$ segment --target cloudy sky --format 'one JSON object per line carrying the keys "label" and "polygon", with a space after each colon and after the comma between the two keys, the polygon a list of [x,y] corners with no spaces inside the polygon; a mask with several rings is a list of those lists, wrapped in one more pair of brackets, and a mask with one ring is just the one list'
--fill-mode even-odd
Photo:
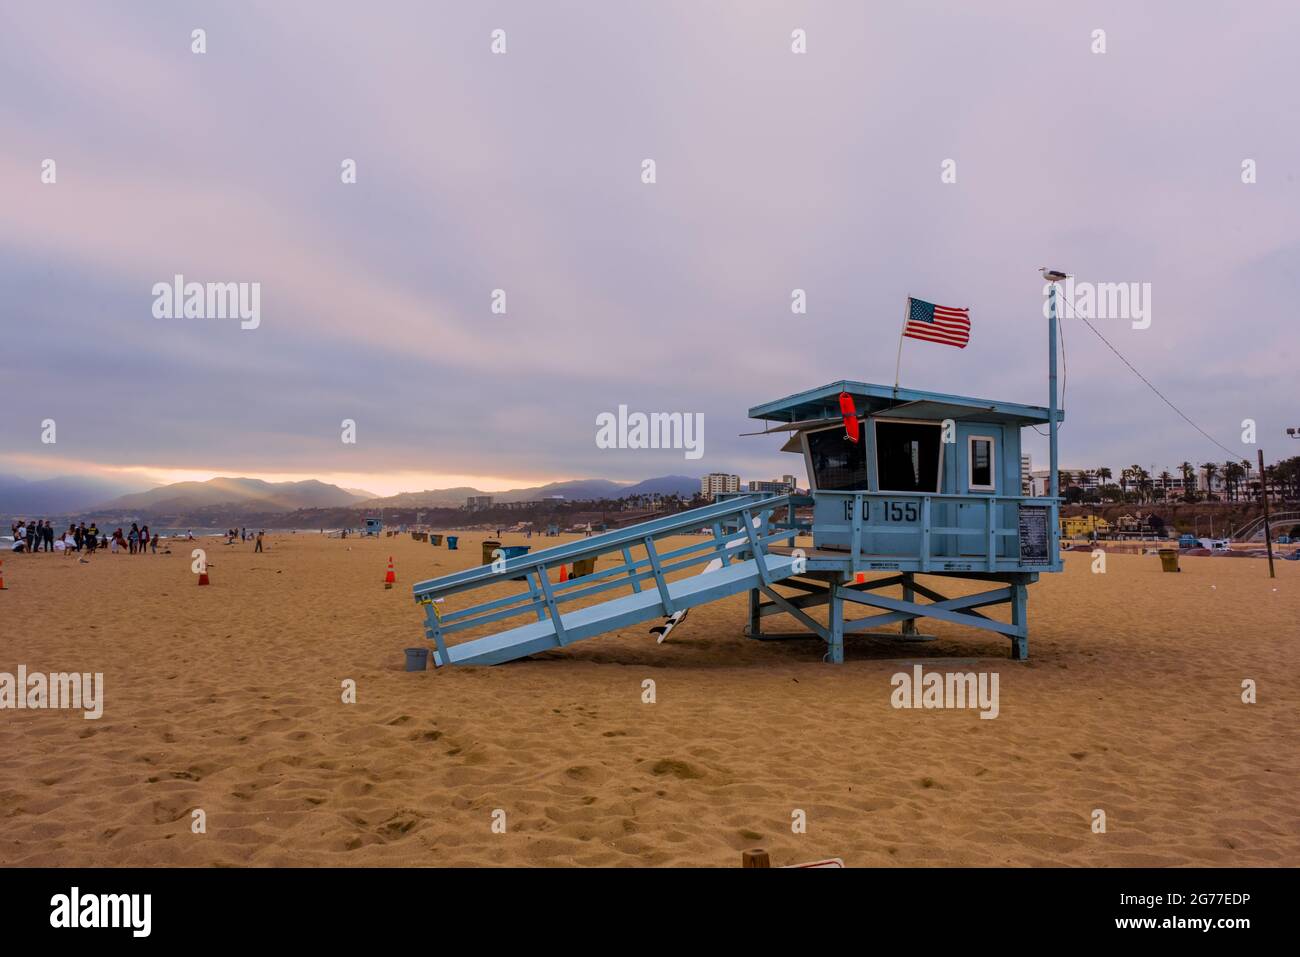
{"label": "cloudy sky", "polygon": [[[1046,330],[1038,265],[1062,266],[1086,281],[1151,283],[1151,327],[1111,318],[1093,323],[1201,426],[1241,454],[1241,420],[1254,418],[1269,459],[1288,453],[1283,427],[1299,424],[1295,317],[1300,269],[1300,68],[1294,50],[1300,11],[1295,3],[1020,3],[698,2],[324,3],[6,3],[0,14],[0,471],[34,477],[88,473],[154,482],[220,474],[323,479],[382,493],[466,483],[494,489],[589,475],[619,479],[720,470],[760,479],[791,470],[776,438],[742,438],[747,407],[841,378],[891,382],[905,297],[971,308],[974,337],[966,350],[909,341],[903,352],[902,385],[1045,405]],[[1159,402],[1082,324],[1067,319],[1064,466],[1172,465],[1227,457]],[[706,453],[597,449],[595,417],[623,404],[634,410],[703,413]],[[261,283],[261,326],[247,331],[231,320],[154,318],[152,286],[179,274],[193,281]],[[791,314],[791,290],[807,290],[807,314]],[[356,420],[357,444],[340,441],[342,419]],[[206,30],[207,53],[191,52],[193,29]],[[806,30],[807,54],[791,52],[793,30]],[[492,290],[506,290],[506,314],[492,313]],[[341,182],[343,160],[356,160],[357,183]],[[494,29],[505,30],[507,54],[491,53]],[[41,443],[44,419],[56,420],[57,442]],[[1244,160],[1255,160],[1257,183],[1242,183]],[[56,183],[41,182],[44,160],[55,160]],[[641,182],[646,158],[656,161],[656,183]],[[956,161],[956,182],[942,182],[944,160]]]}

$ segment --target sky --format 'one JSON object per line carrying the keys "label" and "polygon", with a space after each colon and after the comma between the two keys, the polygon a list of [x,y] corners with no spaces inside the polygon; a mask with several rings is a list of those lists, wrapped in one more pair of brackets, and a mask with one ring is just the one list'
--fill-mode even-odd
{"label": "sky", "polygon": [[[901,353],[902,386],[1043,405],[1048,398],[1042,264],[1067,270],[1081,281],[1150,284],[1150,327],[1112,316],[1092,323],[1185,413],[1228,448],[1254,460],[1241,423],[1252,418],[1269,461],[1293,453],[1283,429],[1300,425],[1294,304],[1300,299],[1300,62],[1294,54],[1300,7],[1294,3],[895,3],[819,2],[209,3],[145,2],[123,5],[73,2],[0,6],[0,472],[35,478],[78,474],[153,483],[223,475],[322,480],[381,493],[469,484],[490,491],[580,477],[623,479],[723,471],[761,479],[803,470],[776,437],[745,437],[748,407],[841,379],[892,382],[906,297],[971,308],[972,340],[965,350],[908,340]],[[1079,320],[1065,317],[1063,467],[1154,466],[1228,458],[1157,399]],[[703,415],[703,451],[598,448],[596,417],[618,409]],[[259,283],[260,321],[155,317],[155,284],[186,281]],[[1046,463],[1045,440],[1030,436],[1035,465]],[[806,291],[807,313],[791,311],[794,289]],[[193,53],[193,29],[206,30],[206,53]],[[505,290],[505,313],[493,312],[493,290]],[[506,53],[493,53],[493,30],[504,31]]]}

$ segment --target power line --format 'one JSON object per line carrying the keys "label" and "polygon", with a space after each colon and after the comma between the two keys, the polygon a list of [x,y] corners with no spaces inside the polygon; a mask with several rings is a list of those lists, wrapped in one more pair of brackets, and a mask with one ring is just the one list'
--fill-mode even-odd
{"label": "power line", "polygon": [[1073,317],[1082,321],[1123,363],[1167,405],[1184,420],[1213,444],[1228,454],[1232,461],[1241,461],[1240,454],[1229,449],[1223,445],[1191,419],[1175,405],[1140,372],[1084,317],[1077,315],[1067,301],[1057,296],[1058,302],[1065,302]]}

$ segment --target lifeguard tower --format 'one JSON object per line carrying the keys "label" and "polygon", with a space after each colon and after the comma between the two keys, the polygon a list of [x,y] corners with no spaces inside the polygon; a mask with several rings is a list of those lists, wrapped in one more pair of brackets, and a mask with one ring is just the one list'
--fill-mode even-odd
{"label": "lifeguard tower", "polygon": [[[1043,572],[1061,571],[1057,491],[1056,322],[1053,298],[1050,320],[1049,407],[1043,407],[843,380],[753,407],[748,415],[765,425],[759,436],[780,435],[784,451],[805,457],[810,495],[733,494],[707,506],[415,584],[414,598],[425,605],[427,637],[435,643],[434,664],[497,664],[659,618],[660,641],[693,607],[747,591],[749,638],[765,640],[795,637],[820,637],[830,662],[843,662],[846,634],[921,641],[915,622],[925,617],[997,633],[1009,639],[1011,658],[1028,657],[1028,588]],[[1021,432],[1045,423],[1050,439],[1050,496],[1037,497],[1021,494]],[[939,590],[945,579],[963,579],[989,588],[952,598]],[[764,633],[763,619],[780,613],[793,618],[802,632]],[[559,569],[586,560],[600,560],[595,573],[565,580]],[[492,598],[457,610],[455,597],[491,585]],[[996,619],[983,611],[998,605],[1009,605],[1009,620]],[[454,645],[446,639],[457,632],[475,635]],[[529,620],[501,631],[499,623],[521,617]],[[865,617],[848,618],[849,608],[865,609]],[[503,595],[513,579],[526,585]],[[809,614],[825,605],[825,616]]]}
{"label": "lifeguard tower", "polygon": [[383,523],[381,518],[370,517],[365,519],[363,535],[370,536],[379,537],[383,530]]}

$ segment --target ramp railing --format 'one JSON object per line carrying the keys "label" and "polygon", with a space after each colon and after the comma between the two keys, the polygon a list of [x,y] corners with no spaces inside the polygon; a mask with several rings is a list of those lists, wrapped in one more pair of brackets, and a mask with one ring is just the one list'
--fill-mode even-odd
{"label": "ramp railing", "polygon": [[[445,636],[531,613],[539,622],[549,617],[560,645],[566,644],[562,615],[565,604],[621,588],[636,594],[647,587],[657,589],[666,615],[674,612],[667,576],[719,558],[724,566],[732,561],[766,557],[770,543],[791,540],[790,523],[774,519],[775,511],[788,508],[790,496],[749,494],[513,558],[497,557],[493,563],[417,583],[413,587],[415,601],[426,605],[426,635],[436,643],[441,663],[449,661]],[[452,596],[486,587],[523,583],[522,590],[455,610],[444,607]],[[557,580],[560,567],[596,562],[610,555],[617,556],[614,565],[562,581]],[[656,544],[669,537],[701,532],[705,533],[701,539],[663,551]],[[766,564],[757,561],[760,576],[766,576]],[[742,545],[728,549],[734,541]],[[633,548],[643,553],[634,557]]]}

